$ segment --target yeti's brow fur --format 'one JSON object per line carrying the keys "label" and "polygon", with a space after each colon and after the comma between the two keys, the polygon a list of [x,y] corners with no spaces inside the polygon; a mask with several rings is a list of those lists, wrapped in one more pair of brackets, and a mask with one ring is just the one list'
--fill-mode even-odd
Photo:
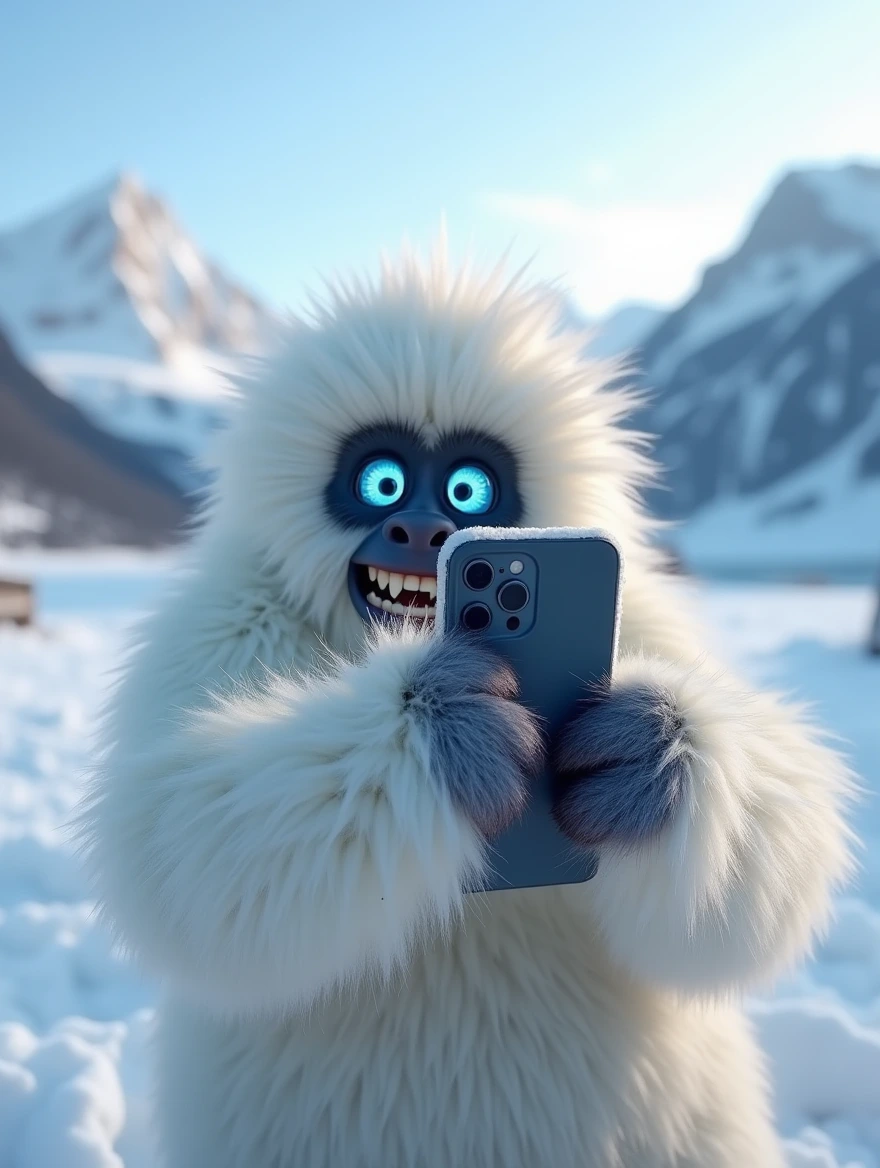
{"label": "yeti's brow fur", "polygon": [[368,446],[374,441],[376,451],[380,452],[395,437],[419,446],[426,450],[443,450],[449,447],[473,444],[501,457],[516,460],[519,455],[510,444],[493,434],[476,428],[458,426],[446,431],[439,431],[433,425],[417,426],[410,422],[400,422],[390,418],[386,421],[379,421],[339,436],[336,448],[337,461],[353,447]]}
{"label": "yeti's brow fur", "polygon": [[389,438],[396,438],[418,445],[424,445],[417,427],[412,423],[402,423],[393,419],[389,419],[360,427],[348,433],[340,433],[336,446],[336,456],[337,462],[350,450],[356,447],[375,445],[375,451],[380,452],[387,446]]}

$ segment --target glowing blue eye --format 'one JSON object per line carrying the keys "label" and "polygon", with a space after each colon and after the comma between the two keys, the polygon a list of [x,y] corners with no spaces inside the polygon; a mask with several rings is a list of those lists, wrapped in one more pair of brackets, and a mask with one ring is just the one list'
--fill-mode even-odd
{"label": "glowing blue eye", "polygon": [[371,461],[361,471],[357,481],[357,490],[361,500],[372,506],[383,507],[398,502],[403,494],[405,486],[405,473],[403,467],[397,462],[389,458],[379,458]]}
{"label": "glowing blue eye", "polygon": [[495,493],[492,481],[486,471],[477,466],[467,465],[458,468],[450,474],[446,484],[446,494],[449,504],[458,511],[468,514],[480,514],[489,510],[493,503]]}

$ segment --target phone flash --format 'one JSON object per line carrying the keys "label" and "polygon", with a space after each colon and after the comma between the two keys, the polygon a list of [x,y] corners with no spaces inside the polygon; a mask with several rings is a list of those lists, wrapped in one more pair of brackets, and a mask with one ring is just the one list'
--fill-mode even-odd
{"label": "phone flash", "polygon": [[518,560],[515,560],[510,563],[510,572],[513,574],[520,574],[523,570],[524,566],[522,561]]}

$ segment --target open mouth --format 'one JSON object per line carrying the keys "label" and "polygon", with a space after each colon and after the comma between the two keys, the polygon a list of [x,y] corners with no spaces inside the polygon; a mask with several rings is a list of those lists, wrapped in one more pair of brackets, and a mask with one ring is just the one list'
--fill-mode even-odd
{"label": "open mouth", "polygon": [[436,612],[437,581],[435,576],[421,576],[396,572],[369,565],[355,565],[356,579],[361,595],[371,607],[393,615],[414,617],[424,619],[433,619]]}

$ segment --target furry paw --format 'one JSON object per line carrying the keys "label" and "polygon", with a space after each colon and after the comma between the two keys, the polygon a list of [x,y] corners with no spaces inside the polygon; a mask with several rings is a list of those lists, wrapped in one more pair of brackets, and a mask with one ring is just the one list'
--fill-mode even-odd
{"label": "furry paw", "polygon": [[555,817],[562,831],[584,847],[606,843],[628,848],[656,835],[670,822],[681,799],[687,779],[690,749],[684,722],[672,695],[663,687],[646,683],[598,689],[580,703],[574,718],[560,733],[553,755],[556,778]]}
{"label": "furry paw", "polygon": [[516,819],[526,805],[528,779],[537,773],[542,762],[543,744],[536,717],[517,702],[517,681],[512,668],[475,638],[453,633],[433,642],[428,654],[413,671],[404,695],[405,707],[422,726],[430,746],[432,772],[446,786],[453,802],[489,837],[495,836]]}

